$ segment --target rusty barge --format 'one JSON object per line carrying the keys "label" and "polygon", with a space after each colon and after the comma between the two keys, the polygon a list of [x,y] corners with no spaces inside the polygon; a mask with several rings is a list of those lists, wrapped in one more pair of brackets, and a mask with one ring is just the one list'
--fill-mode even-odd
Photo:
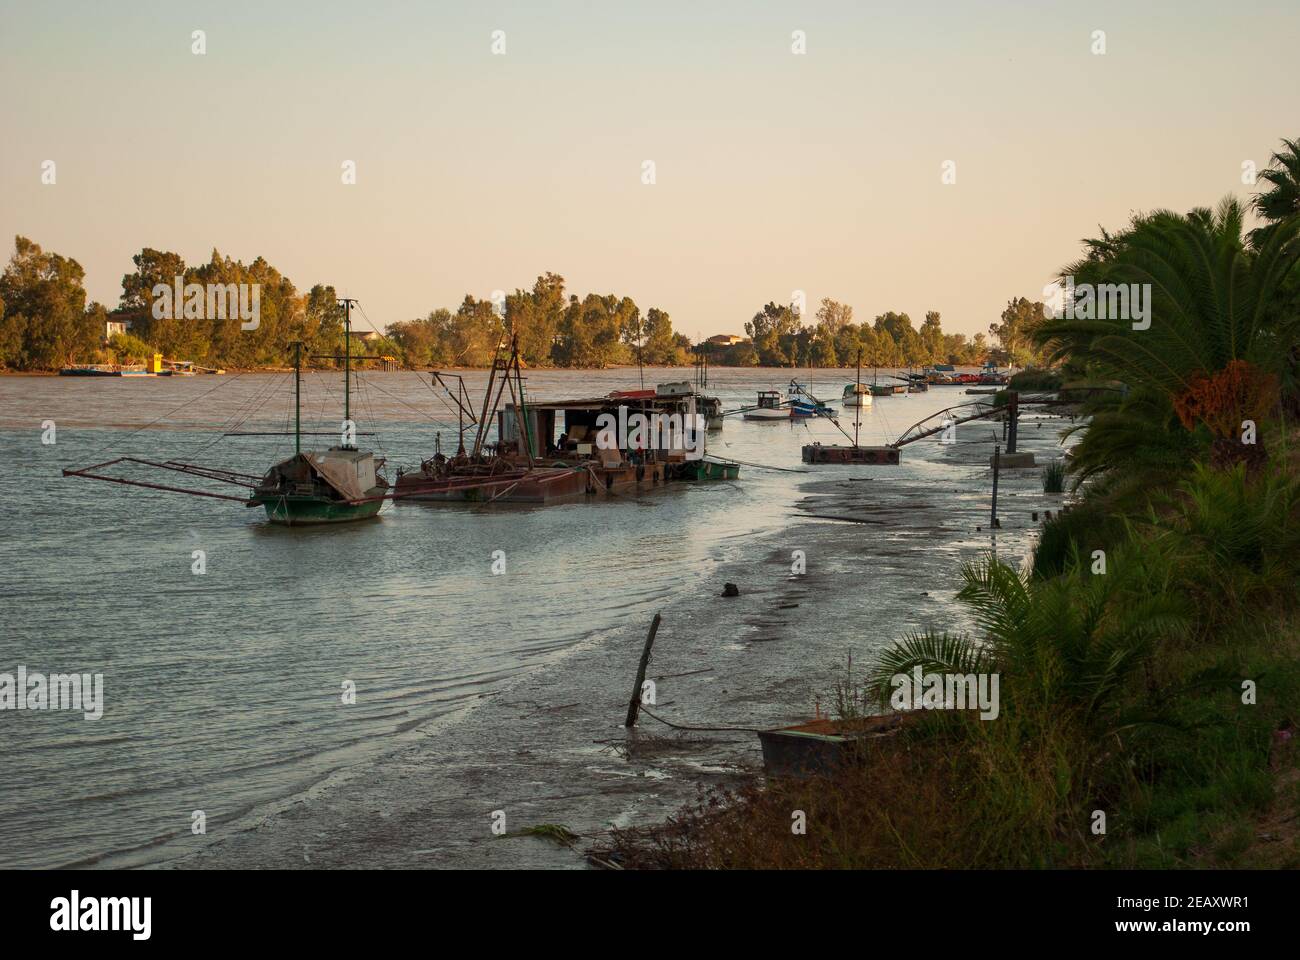
{"label": "rusty barge", "polygon": [[[456,453],[445,456],[440,449],[414,469],[398,471],[394,499],[441,502],[552,504],[579,501],[594,496],[633,494],[674,481],[737,479],[740,465],[703,456],[707,421],[698,396],[688,382],[664,383],[653,389],[613,392],[604,396],[539,402],[526,397],[517,346],[512,343],[510,357],[494,360],[481,410],[476,415],[461,382],[454,391],[436,370],[433,378],[445,387],[462,414]],[[665,423],[667,428],[647,437],[629,430],[629,421],[639,416],[643,422]],[[465,447],[466,420],[476,427],[472,446]]]}

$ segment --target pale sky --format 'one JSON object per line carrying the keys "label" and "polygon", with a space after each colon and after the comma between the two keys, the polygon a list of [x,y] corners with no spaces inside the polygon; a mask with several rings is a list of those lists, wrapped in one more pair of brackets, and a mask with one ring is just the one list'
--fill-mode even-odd
{"label": "pale sky", "polygon": [[[947,332],[982,332],[1013,295],[1041,298],[1043,287],[1101,225],[1121,227],[1134,210],[1211,205],[1228,192],[1247,198],[1242,162],[1264,166],[1282,136],[1300,136],[1295,69],[1300,7],[1296,0],[1057,2],[1050,0],[858,2],[633,2],[276,2],[80,2],[0,0],[0,237],[8,257],[15,233],[82,262],[90,297],[115,307],[132,255],[148,245],[203,263],[213,247],[247,262],[261,254],[305,292],[318,281],[358,298],[379,326],[531,283],[547,269],[564,275],[570,292],[613,292],[670,312],[675,328],[695,338],[741,329],[761,304],[804,290],[811,308],[825,295],[851,304],[859,322],[885,311],[940,311]],[[57,183],[41,184],[42,161],[55,160]],[[206,55],[191,53],[193,30],[206,31]],[[357,184],[340,183],[345,160],[356,161]],[[956,162],[956,184],[941,183],[943,161]],[[806,33],[806,55],[791,53],[794,30]],[[1092,54],[1093,30],[1105,30],[1105,55]],[[491,52],[494,30],[505,31],[505,55]],[[642,184],[643,161],[655,162],[655,184]]]}

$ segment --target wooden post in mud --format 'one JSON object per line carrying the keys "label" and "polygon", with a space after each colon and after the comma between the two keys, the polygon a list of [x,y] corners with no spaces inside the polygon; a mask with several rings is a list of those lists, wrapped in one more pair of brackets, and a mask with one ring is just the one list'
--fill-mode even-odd
{"label": "wooden post in mud", "polygon": [[641,702],[642,689],[653,643],[661,621],[661,614],[656,614],[653,619],[641,656],[624,726],[630,728],[636,725]]}
{"label": "wooden post in mud", "polygon": [[991,512],[990,527],[995,530],[999,525],[997,514],[998,483],[1000,468],[1000,456],[1001,450],[1000,445],[995,445],[995,449],[992,460],[993,480]]}

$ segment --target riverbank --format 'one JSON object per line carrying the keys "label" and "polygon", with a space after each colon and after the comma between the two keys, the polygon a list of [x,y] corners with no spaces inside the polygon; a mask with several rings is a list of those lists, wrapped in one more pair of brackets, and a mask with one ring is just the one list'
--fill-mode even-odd
{"label": "riverbank", "polygon": [[[922,664],[926,670],[995,671],[1002,679],[1001,711],[989,722],[963,711],[914,712],[892,735],[862,742],[856,761],[811,779],[749,779],[738,788],[685,807],[663,825],[616,830],[593,851],[597,860],[627,868],[825,869],[830,868],[1295,868],[1300,866],[1300,614],[1295,593],[1300,497],[1295,430],[1289,442],[1272,443],[1271,462],[1256,474],[1198,470],[1124,529],[1113,493],[1094,490],[1044,538],[1035,558],[1038,576],[988,563],[964,569],[961,599],[977,616],[981,653],[901,641],[880,668],[843,681],[872,702],[885,695],[891,671]],[[791,831],[791,811],[800,811],[806,830]],[[1074,549],[1086,562],[1070,566]]]}

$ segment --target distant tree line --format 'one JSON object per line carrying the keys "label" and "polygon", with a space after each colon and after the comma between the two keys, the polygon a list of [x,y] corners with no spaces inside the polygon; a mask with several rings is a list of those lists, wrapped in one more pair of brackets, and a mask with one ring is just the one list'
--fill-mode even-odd
{"label": "distant tree line", "polygon": [[[319,283],[301,295],[292,282],[259,256],[249,265],[214,251],[206,264],[191,266],[177,253],[146,248],[132,258],[135,269],[123,277],[120,304],[113,310],[87,300],[83,268],[75,260],[44,251],[28,238],[17,237],[14,252],[0,280],[0,369],[50,370],[74,363],[138,361],[155,352],[205,365],[238,368],[285,365],[292,340],[303,340],[308,355],[329,356],[343,352],[343,314],[333,286]],[[691,361],[691,340],[673,331],[668,312],[654,307],[643,313],[630,297],[607,294],[567,295],[562,276],[547,272],[528,290],[518,289],[498,304],[467,295],[456,310],[436,309],[423,318],[391,324],[381,340],[366,344],[366,354],[392,356],[407,367],[448,366],[481,367],[489,365],[499,343],[517,333],[522,357],[529,366],[600,367],[623,364],[684,365]],[[156,311],[154,292],[159,285],[172,288],[178,276],[184,284],[260,284],[259,324],[255,329],[242,330],[239,318],[205,319],[187,317],[180,310]],[[123,322],[129,332],[107,337],[109,321]],[[368,324],[353,313],[353,333],[367,331]]]}
{"label": "distant tree line", "polygon": [[531,290],[517,289],[498,304],[467,295],[454,312],[440,307],[421,319],[391,324],[388,332],[410,366],[488,366],[504,333],[517,335],[523,361],[534,367],[598,368],[639,362],[660,367],[689,364],[692,345],[689,337],[674,332],[668,312],[652,307],[644,315],[631,297],[594,294],[565,296],[565,278],[550,272],[538,277]]}
{"label": "distant tree line", "polygon": [[[613,294],[566,294],[564,277],[547,271],[528,289],[517,289],[494,302],[467,295],[455,310],[437,308],[422,318],[390,324],[380,341],[367,343],[364,353],[392,357],[407,367],[487,367],[502,340],[516,335],[525,364],[535,367],[601,368],[618,365],[687,366],[702,351],[717,365],[852,367],[860,349],[864,366],[916,366],[937,362],[971,364],[990,356],[1022,365],[1036,359],[1034,332],[1044,322],[1044,305],[1016,297],[986,335],[944,334],[938,312],[929,312],[918,329],[906,313],[884,312],[871,323],[854,324],[851,307],[826,297],[808,326],[793,307],[768,302],[745,326],[749,341],[726,347],[706,342],[697,346],[673,328],[668,312],[653,306],[643,313],[630,297]],[[74,363],[139,361],[154,353],[207,365],[243,369],[287,364],[292,340],[303,340],[308,355],[332,356],[343,352],[343,314],[333,286],[318,283],[301,295],[293,283],[260,256],[247,265],[213,250],[206,264],[188,265],[179,254],[146,247],[133,257],[134,270],[122,277],[120,302],[114,310],[87,300],[81,264],[20,236],[0,282],[0,369],[51,370]],[[255,329],[242,329],[237,315],[222,319],[187,317],[182,310],[156,310],[155,289],[173,286],[178,276],[184,285],[260,285],[259,323]],[[353,333],[368,330],[367,322],[353,313]],[[125,324],[126,331],[109,336],[109,321]]]}
{"label": "distant tree line", "polygon": [[824,297],[811,325],[804,325],[795,307],[768,302],[744,327],[749,340],[731,345],[707,343],[701,345],[715,364],[737,366],[786,366],[853,367],[860,356],[863,366],[882,367],[922,366],[934,363],[970,365],[989,359],[1023,365],[1039,360],[1040,352],[1032,343],[1032,333],[1046,320],[1044,303],[1012,298],[998,321],[990,325],[988,336],[981,332],[968,339],[966,335],[943,333],[939,312],[929,311],[918,329],[907,314],[890,311],[876,316],[872,323],[854,324],[852,307]]}

